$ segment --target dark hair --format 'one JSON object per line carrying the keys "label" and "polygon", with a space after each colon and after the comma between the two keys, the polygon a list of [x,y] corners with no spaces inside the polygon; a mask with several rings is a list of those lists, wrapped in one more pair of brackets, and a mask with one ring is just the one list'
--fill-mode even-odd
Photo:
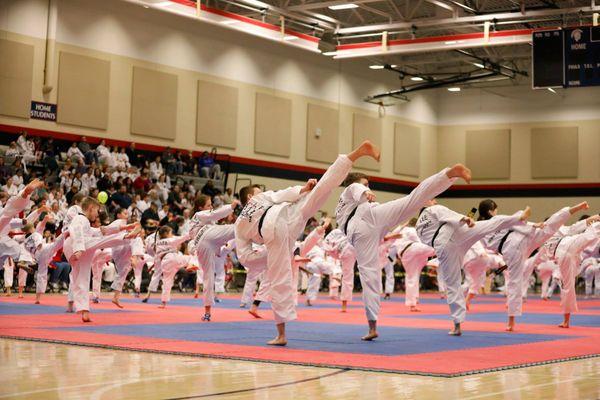
{"label": "dark hair", "polygon": [[170,226],[166,225],[165,225],[161,227],[158,232],[159,237],[162,239],[166,238],[167,235],[171,232],[172,232],[172,228]]}
{"label": "dark hair", "polygon": [[82,193],[80,192],[76,194],[72,197],[71,203],[72,201],[72,205],[74,205],[78,203],[81,203],[84,199],[86,196]]}
{"label": "dark hair", "polygon": [[249,199],[249,197],[253,192],[255,188],[260,188],[260,186],[256,184],[247,186],[241,188],[239,194],[240,202],[242,203],[242,207],[246,205]]}
{"label": "dark hair", "polygon": [[202,209],[211,198],[212,197],[202,194],[196,198],[195,205],[196,212]]}
{"label": "dark hair", "polygon": [[585,220],[591,217],[590,216],[590,215],[585,214],[581,216],[579,220],[580,221]]}
{"label": "dark hair", "polygon": [[494,216],[490,213],[498,208],[498,206],[494,201],[490,199],[487,199],[480,202],[478,208],[479,215],[478,220],[488,220],[492,218]]}
{"label": "dark hair", "polygon": [[343,186],[347,187],[348,186],[354,183],[361,181],[362,179],[366,179],[368,182],[368,177],[366,174],[358,172],[352,172],[354,173],[349,173],[343,183]]}

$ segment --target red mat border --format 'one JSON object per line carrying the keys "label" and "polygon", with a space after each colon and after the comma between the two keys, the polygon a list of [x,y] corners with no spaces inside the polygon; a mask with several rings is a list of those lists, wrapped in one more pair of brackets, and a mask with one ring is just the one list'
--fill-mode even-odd
{"label": "red mat border", "polygon": [[405,370],[393,370],[382,368],[370,368],[357,366],[316,364],[307,362],[291,361],[284,361],[268,359],[257,359],[245,357],[230,356],[190,352],[135,348],[124,346],[61,340],[57,340],[0,334],[0,338],[36,342],[96,348],[111,350],[140,352],[145,353],[160,354],[226,360],[231,360],[275,364],[306,366],[318,368],[345,370],[356,370],[370,372],[433,377],[450,378],[461,377],[508,370],[524,368],[600,357],[600,353],[582,355],[563,358],[526,363],[454,373],[441,373],[417,371]]}

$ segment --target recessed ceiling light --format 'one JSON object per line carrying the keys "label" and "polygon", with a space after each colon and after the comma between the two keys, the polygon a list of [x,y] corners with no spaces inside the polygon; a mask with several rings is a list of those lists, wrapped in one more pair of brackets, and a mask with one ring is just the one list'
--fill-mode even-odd
{"label": "recessed ceiling light", "polygon": [[340,10],[349,9],[358,8],[358,5],[353,3],[348,3],[344,4],[340,4],[328,6],[329,9],[334,10]]}
{"label": "recessed ceiling light", "polygon": [[147,8],[145,9],[151,8],[147,5],[143,5],[143,8]]}
{"label": "recessed ceiling light", "polygon": [[382,65],[370,65],[369,68],[372,69],[376,70],[380,69],[384,69],[384,66]]}
{"label": "recessed ceiling light", "polygon": [[483,68],[482,69],[486,67],[482,64],[480,63],[473,63],[473,65],[479,68]]}
{"label": "recessed ceiling light", "polygon": [[397,68],[397,65],[393,64],[395,65],[390,65],[391,68]]}
{"label": "recessed ceiling light", "polygon": [[411,77],[411,80],[414,81],[423,81],[424,79],[424,78],[416,76]]}
{"label": "recessed ceiling light", "polygon": [[220,21],[220,23],[227,25],[235,24],[239,22],[240,21],[234,20],[222,20],[224,21]]}
{"label": "recessed ceiling light", "polygon": [[448,91],[453,92],[460,92],[461,90],[461,88],[459,87],[451,87],[447,89]]}
{"label": "recessed ceiling light", "polygon": [[556,94],[557,92],[552,88],[547,88],[549,91]]}
{"label": "recessed ceiling light", "polygon": [[165,7],[173,5],[174,4],[170,1],[164,1],[156,3],[153,4],[154,6]]}
{"label": "recessed ceiling light", "polygon": [[288,41],[296,40],[299,38],[296,36],[288,35],[283,38],[283,40]]}
{"label": "recessed ceiling light", "polygon": [[446,41],[445,44],[448,45],[456,44],[459,42],[455,41]]}
{"label": "recessed ceiling light", "polygon": [[328,52],[323,52],[322,54],[326,56],[334,56],[338,53],[335,51],[330,51]]}

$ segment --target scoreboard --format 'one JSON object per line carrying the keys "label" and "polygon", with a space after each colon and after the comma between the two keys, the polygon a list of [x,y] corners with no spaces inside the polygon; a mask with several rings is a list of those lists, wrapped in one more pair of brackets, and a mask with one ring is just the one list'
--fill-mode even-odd
{"label": "scoreboard", "polygon": [[582,26],[580,27],[533,32],[532,36],[533,50],[533,85],[534,89],[553,87],[569,87],[596,86],[600,85],[600,27]]}

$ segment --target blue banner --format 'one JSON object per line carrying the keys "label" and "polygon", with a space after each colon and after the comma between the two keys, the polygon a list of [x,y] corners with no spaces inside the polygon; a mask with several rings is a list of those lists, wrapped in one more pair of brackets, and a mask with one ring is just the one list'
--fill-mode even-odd
{"label": "blue banner", "polygon": [[58,105],[54,104],[32,101],[31,104],[30,114],[30,118],[37,119],[52,121],[56,121],[57,113],[57,106]]}

